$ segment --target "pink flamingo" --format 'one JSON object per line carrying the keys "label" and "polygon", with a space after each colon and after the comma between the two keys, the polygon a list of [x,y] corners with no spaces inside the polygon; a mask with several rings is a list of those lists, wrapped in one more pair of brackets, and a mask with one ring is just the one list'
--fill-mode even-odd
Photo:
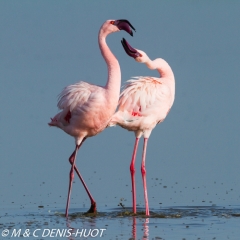
{"label": "pink flamingo", "polygon": [[91,206],[88,212],[96,212],[96,203],[87,187],[76,166],[75,163],[77,152],[84,141],[89,137],[91,137],[99,133],[105,129],[116,109],[120,93],[121,73],[118,61],[109,48],[106,43],[106,37],[111,33],[124,30],[133,36],[133,33],[131,29],[135,30],[128,20],[121,19],[119,20],[107,20],[102,26],[99,31],[98,40],[101,53],[106,62],[108,69],[108,79],[106,85],[103,87],[90,84],[82,81],[72,85],[65,87],[59,96],[58,107],[62,111],[52,118],[48,126],[56,126],[75,138],[76,147],[69,159],[72,166],[70,172],[70,177],[67,202],[65,215],[68,216],[68,211],[70,200],[71,191],[74,174],[74,168],[77,173],[91,201]]}
{"label": "pink flamingo", "polygon": [[135,161],[139,140],[142,135],[144,136],[144,142],[142,158],[141,170],[143,182],[145,203],[146,215],[149,215],[149,210],[147,190],[145,160],[148,139],[154,127],[165,119],[173,104],[175,95],[175,81],[173,71],[166,61],[160,58],[154,60],[150,60],[146,53],[140,50],[132,48],[124,38],[122,44],[127,54],[132,57],[138,62],[146,64],[149,69],[157,69],[160,75],[160,78],[152,77],[134,77],[134,79],[129,80],[120,96],[118,111],[114,114],[108,126],[118,125],[130,131],[134,132],[136,137],[130,168],[132,184],[133,213],[136,213],[136,200],[135,177]]}

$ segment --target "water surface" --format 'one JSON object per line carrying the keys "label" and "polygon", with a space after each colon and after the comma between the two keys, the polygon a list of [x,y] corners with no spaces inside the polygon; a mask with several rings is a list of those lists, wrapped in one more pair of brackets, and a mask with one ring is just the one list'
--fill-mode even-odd
{"label": "water surface", "polygon": [[188,206],[168,207],[151,209],[151,216],[147,218],[144,214],[144,209],[139,209],[136,215],[131,214],[131,209],[126,207],[106,208],[102,212],[98,212],[96,216],[85,214],[86,209],[82,208],[71,208],[69,216],[66,220],[64,216],[64,209],[58,209],[55,207],[48,207],[40,206],[36,209],[27,208],[18,209],[10,208],[1,210],[0,226],[1,234],[9,234],[3,239],[10,239],[19,237],[33,239],[120,239],[167,239],[171,240],[176,239],[220,239],[224,240],[229,239],[239,239],[240,229],[240,206],[216,206]]}

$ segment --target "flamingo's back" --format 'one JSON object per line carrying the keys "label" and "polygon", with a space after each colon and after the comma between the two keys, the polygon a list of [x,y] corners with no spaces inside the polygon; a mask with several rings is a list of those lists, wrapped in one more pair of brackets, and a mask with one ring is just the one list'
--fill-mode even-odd
{"label": "flamingo's back", "polygon": [[71,111],[78,105],[78,106],[82,106],[88,99],[91,93],[91,90],[94,86],[86,82],[80,81],[80,82],[70,85],[64,88],[62,92],[59,94],[59,98],[58,103],[57,105],[59,109],[62,109],[69,108],[70,112]]}
{"label": "flamingo's back", "polygon": [[145,77],[139,76],[128,80],[120,96],[118,112],[114,115],[109,125],[113,126],[117,124],[131,131],[140,131],[152,130],[156,125],[158,123],[164,120],[172,105],[174,97],[170,87],[168,83],[169,79],[160,78],[152,77]]}
{"label": "flamingo's back", "polygon": [[125,85],[124,89],[121,94],[119,102],[119,110],[125,110],[132,111],[137,114],[142,114],[143,116],[145,112],[155,107],[162,107],[166,104],[169,105],[170,103],[171,93],[169,87],[164,84],[161,78],[149,77],[145,77],[139,76],[141,77],[135,77],[127,81],[128,84]]}

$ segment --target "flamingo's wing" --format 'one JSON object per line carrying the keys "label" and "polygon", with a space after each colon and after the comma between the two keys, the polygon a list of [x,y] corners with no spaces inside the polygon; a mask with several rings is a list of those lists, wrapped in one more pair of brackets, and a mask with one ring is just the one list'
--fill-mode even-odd
{"label": "flamingo's wing", "polygon": [[89,98],[92,92],[92,85],[82,81],[71,85],[70,85],[64,88],[62,92],[59,95],[58,103],[57,105],[59,109],[64,109],[69,108],[70,112],[71,111],[77,106],[82,106]]}
{"label": "flamingo's wing", "polygon": [[126,110],[133,113],[133,115],[145,115],[151,108],[151,112],[155,108],[159,109],[160,108],[167,103],[170,98],[170,92],[169,87],[162,83],[160,78],[148,77],[134,77],[134,79],[128,80],[120,97],[119,104],[119,110]]}

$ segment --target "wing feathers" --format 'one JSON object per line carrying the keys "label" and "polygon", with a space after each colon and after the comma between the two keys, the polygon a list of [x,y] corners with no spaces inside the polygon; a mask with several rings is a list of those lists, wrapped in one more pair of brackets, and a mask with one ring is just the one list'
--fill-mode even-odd
{"label": "wing feathers", "polygon": [[[139,111],[143,112],[149,108],[155,106],[155,104],[158,109],[159,108],[159,104],[169,98],[170,91],[168,87],[162,83],[160,78],[150,77],[145,77],[139,76],[141,77],[135,77],[127,81],[127,83],[124,88],[120,96],[119,105],[119,109],[124,109],[128,111],[130,111],[139,112]],[[156,105],[156,101],[160,102]]]}
{"label": "wing feathers", "polygon": [[81,82],[65,87],[61,93],[59,94],[58,103],[57,105],[59,109],[64,109],[69,107],[71,112],[76,106],[80,106],[84,104],[88,99],[91,93],[91,91],[92,85],[89,84],[81,81]]}

